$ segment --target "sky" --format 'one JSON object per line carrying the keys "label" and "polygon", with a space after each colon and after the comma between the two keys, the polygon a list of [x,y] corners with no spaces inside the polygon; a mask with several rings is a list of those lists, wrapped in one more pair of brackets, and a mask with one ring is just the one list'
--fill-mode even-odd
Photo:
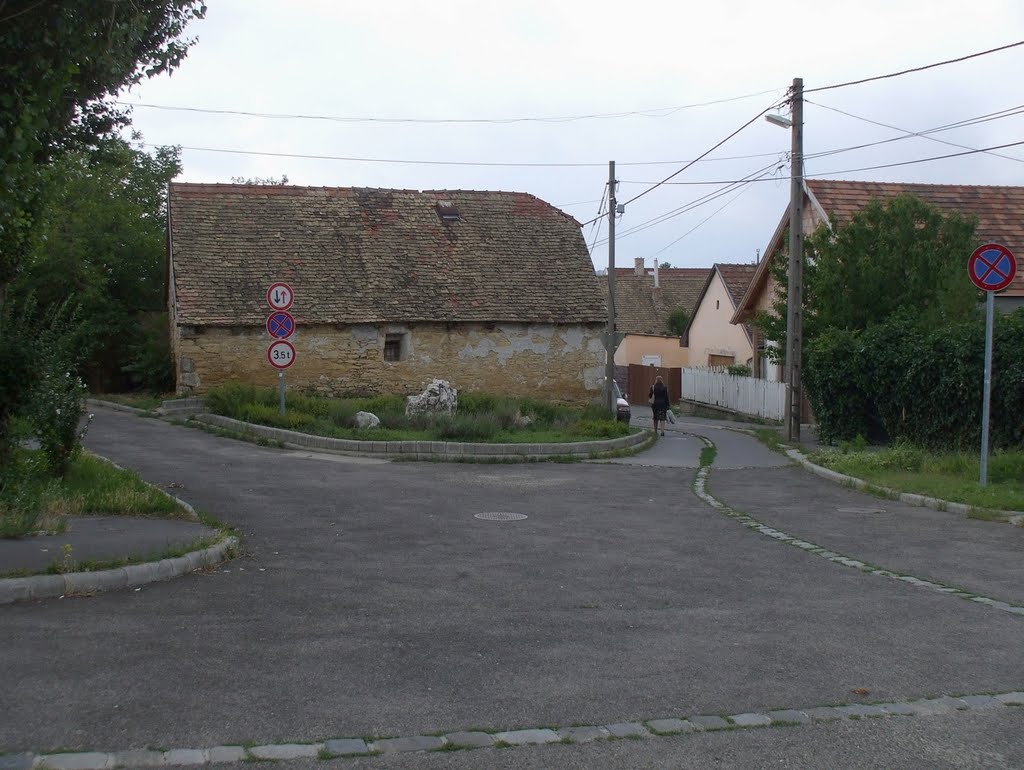
{"label": "sky", "polygon": [[[133,126],[150,145],[182,145],[183,181],[229,183],[233,177],[288,177],[290,185],[519,191],[534,194],[579,220],[596,269],[608,268],[607,217],[591,225],[606,194],[609,160],[616,161],[617,201],[626,205],[616,224],[616,267],[631,267],[637,257],[687,268],[756,260],[788,207],[790,132],[757,116],[784,100],[795,76],[804,79],[806,175],[849,180],[1014,185],[1024,182],[1024,145],[954,158],[872,170],[861,169],[1024,141],[1024,112],[930,134],[932,139],[905,135],[1024,107],[1024,46],[897,77],[811,93],[812,89],[932,64],[1024,40],[1024,4],[1017,0],[947,0],[687,1],[521,0],[506,2],[451,0],[290,0],[209,0],[207,16],[188,28],[197,42],[178,71],[139,84],[118,98],[134,106]],[[745,129],[665,184],[649,190],[753,119]],[[229,114],[197,110],[311,116],[315,119]],[[896,141],[819,157],[813,155],[891,139]],[[728,186],[753,174],[760,182]]]}

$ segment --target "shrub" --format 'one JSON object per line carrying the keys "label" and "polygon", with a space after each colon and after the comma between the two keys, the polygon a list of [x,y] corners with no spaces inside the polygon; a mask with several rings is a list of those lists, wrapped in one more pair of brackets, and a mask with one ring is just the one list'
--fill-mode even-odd
{"label": "shrub", "polygon": [[[860,434],[874,440],[907,441],[933,450],[975,449],[980,443],[983,379],[984,323],[978,319],[928,328],[919,327],[909,317],[899,315],[861,332],[832,329],[822,333],[808,347],[803,379],[819,425],[819,436],[830,441],[850,439]],[[1024,446],[1024,346],[1024,309],[995,318],[991,437],[992,448]]]}
{"label": "shrub", "polygon": [[734,376],[745,376],[747,377],[752,376],[752,371],[749,366],[740,364],[735,364],[727,367],[727,373]]}

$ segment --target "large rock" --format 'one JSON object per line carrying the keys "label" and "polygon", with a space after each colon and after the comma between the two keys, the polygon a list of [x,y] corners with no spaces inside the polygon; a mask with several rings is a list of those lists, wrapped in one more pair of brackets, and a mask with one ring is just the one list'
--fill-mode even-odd
{"label": "large rock", "polygon": [[458,400],[457,390],[451,386],[449,382],[442,380],[434,379],[423,392],[417,395],[407,397],[405,412],[407,416],[422,413],[453,415],[457,412]]}
{"label": "large rock", "polygon": [[377,416],[370,412],[360,411],[355,414],[353,420],[354,427],[361,429],[378,427],[380,424],[380,420]]}

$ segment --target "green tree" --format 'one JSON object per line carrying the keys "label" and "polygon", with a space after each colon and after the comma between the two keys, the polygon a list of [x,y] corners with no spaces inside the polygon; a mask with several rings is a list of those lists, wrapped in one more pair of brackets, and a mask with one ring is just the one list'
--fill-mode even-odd
{"label": "green tree", "polygon": [[[180,38],[190,20],[205,16],[206,7],[201,0],[134,0],[125,3],[108,0],[65,0],[59,3],[34,0],[0,0],[0,337],[17,325],[18,309],[6,308],[7,285],[20,273],[35,234],[35,222],[45,182],[45,168],[58,151],[90,146],[128,122],[127,112],[108,99],[123,88],[178,66],[194,41]],[[10,417],[29,392],[27,384],[4,387],[6,397],[0,404],[0,464],[7,460],[10,446],[8,429]],[[18,364],[9,359],[23,354],[11,345],[0,347],[0,371],[11,372]]]}
{"label": "green tree", "polygon": [[671,312],[667,320],[667,324],[669,333],[676,336],[681,336],[684,332],[690,320],[690,313],[684,308],[678,308]]}
{"label": "green tree", "polygon": [[79,320],[74,329],[75,347],[83,357],[82,371],[93,388],[105,390],[123,387],[125,371],[132,369],[148,388],[160,389],[168,367],[150,359],[145,368],[135,366],[137,357],[152,348],[165,349],[158,335],[163,333],[160,325],[147,320],[164,309],[165,290],[167,184],[181,171],[178,148],[160,148],[151,155],[119,138],[101,140],[95,150],[68,152],[56,159],[48,170],[48,181],[37,217],[36,236],[22,271],[10,290],[13,298],[34,294],[41,318],[65,304],[75,310]]}
{"label": "green tree", "polygon": [[[861,330],[884,321],[899,310],[924,326],[966,319],[978,305],[978,294],[966,276],[964,265],[975,244],[975,220],[957,213],[946,214],[912,195],[901,195],[886,201],[872,200],[842,225],[822,226],[805,241],[803,334],[808,343],[826,329]],[[772,276],[780,288],[771,313],[760,313],[754,322],[767,338],[779,344],[767,354],[779,363],[785,358],[788,255],[779,253],[771,266]]]}

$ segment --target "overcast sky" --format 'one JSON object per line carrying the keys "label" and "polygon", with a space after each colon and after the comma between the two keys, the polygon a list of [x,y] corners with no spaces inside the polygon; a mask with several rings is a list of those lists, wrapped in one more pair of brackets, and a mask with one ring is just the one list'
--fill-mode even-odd
{"label": "overcast sky", "polygon": [[[305,120],[135,107],[133,124],[148,143],[183,145],[183,181],[229,182],[232,177],[288,177],[291,184],[419,189],[484,189],[529,192],[585,222],[597,214],[612,160],[616,160],[620,202],[630,199],[700,155],[773,103],[784,99],[793,77],[802,77],[807,90],[954,58],[1024,39],[1024,4],[1018,0],[866,0],[670,2],[428,0],[275,0],[209,0],[208,16],[189,29],[199,40],[178,72],[135,86],[124,101],[161,106],[373,120]],[[617,266],[632,266],[634,257],[657,258],[678,267],[754,261],[783,215],[789,198],[788,173],[789,132],[760,119],[674,180],[629,205],[618,221]],[[1024,47],[883,81],[807,94],[804,149],[807,155],[899,137],[902,133],[828,110],[822,105],[916,133],[1024,105]],[[982,154],[857,173],[855,169],[958,152],[962,149],[916,137],[805,161],[806,174],[844,179],[969,184],[1022,184],[1024,145],[999,151],[1017,160]],[[976,148],[1024,141],[1024,114],[933,134],[934,138]],[[740,188],[632,235],[628,231],[724,187],[691,183],[736,180],[767,168],[770,179]],[[193,150],[188,147],[355,158],[488,164],[587,164],[558,166],[436,165],[303,159]],[[606,223],[583,228],[597,268],[607,267]],[[510,118],[576,118],[509,122]],[[729,99],[735,100],[701,107],[684,106]]]}

